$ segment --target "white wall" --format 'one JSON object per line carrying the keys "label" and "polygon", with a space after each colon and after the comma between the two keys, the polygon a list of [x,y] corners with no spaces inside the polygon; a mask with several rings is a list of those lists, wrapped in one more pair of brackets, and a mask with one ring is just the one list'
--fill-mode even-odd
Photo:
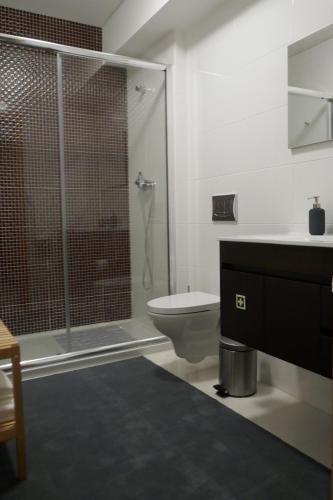
{"label": "white wall", "polygon": [[[143,58],[172,64],[168,79],[169,149],[169,181],[173,275],[173,292],[184,292],[189,284],[192,290],[200,290],[219,294],[219,248],[216,239],[220,235],[282,232],[291,231],[307,231],[309,203],[306,198],[318,192],[327,215],[328,231],[333,232],[333,198],[330,193],[333,182],[333,143],[325,143],[292,151],[288,149],[287,124],[287,44],[333,22],[333,2],[326,0],[229,0],[185,37],[180,34],[172,34],[153,47]],[[312,373],[264,354],[259,355],[259,375],[262,380],[279,388],[326,411],[331,412],[331,381]],[[239,192],[239,224],[231,225],[211,222],[211,195],[225,192]]]}
{"label": "white wall", "polygon": [[103,44],[103,51],[105,52],[116,53],[130,38],[160,10],[169,0],[124,0],[102,28]]}
{"label": "white wall", "polygon": [[[219,259],[217,237],[221,235],[264,232],[307,231],[309,203],[306,198],[315,193],[320,193],[323,207],[327,210],[328,231],[333,230],[333,147],[332,143],[303,148],[293,152],[287,148],[287,44],[333,21],[333,3],[329,0],[230,0],[188,36],[187,110],[190,126],[189,176],[187,180],[190,200],[189,220],[183,220],[190,229],[189,235],[182,231],[177,232],[178,246],[185,248],[177,257],[183,267],[187,269],[191,288],[219,294]],[[260,362],[264,369],[260,372],[263,379],[295,395],[329,411],[331,399],[331,384],[329,380],[262,354]],[[211,222],[211,195],[226,192],[239,192],[239,224],[231,225]],[[179,283],[178,291],[184,291],[185,283]],[[179,190],[183,191],[183,178]]]}

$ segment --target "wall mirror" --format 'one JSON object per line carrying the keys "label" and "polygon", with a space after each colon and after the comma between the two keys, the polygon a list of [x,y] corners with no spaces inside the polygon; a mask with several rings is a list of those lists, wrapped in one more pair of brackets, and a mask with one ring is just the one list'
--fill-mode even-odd
{"label": "wall mirror", "polygon": [[293,44],[288,47],[288,140],[289,148],[295,148],[311,144],[332,140],[333,73],[332,55],[333,51],[333,24]]}

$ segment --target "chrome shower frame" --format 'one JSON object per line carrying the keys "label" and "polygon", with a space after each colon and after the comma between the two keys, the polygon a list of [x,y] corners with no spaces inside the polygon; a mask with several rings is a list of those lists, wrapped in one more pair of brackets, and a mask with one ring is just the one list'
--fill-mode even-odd
{"label": "chrome shower frame", "polygon": [[[168,114],[168,93],[170,88],[171,66],[119,55],[74,47],[46,41],[0,33],[0,41],[6,43],[28,47],[43,49],[57,54],[58,80],[59,141],[61,150],[63,143],[63,121],[61,79],[61,56],[66,55],[80,57],[93,58],[102,61],[106,64],[123,68],[134,68],[161,71],[165,71],[165,94],[166,108],[165,112],[166,148],[166,173],[167,195],[167,220],[168,288],[170,294],[170,285],[171,279],[170,244],[170,205],[169,166],[168,160],[169,156],[168,128],[170,121]],[[63,361],[94,355],[98,352],[116,353],[120,350],[133,347],[159,344],[163,345],[166,341],[165,337],[158,337],[130,343],[122,343],[97,349],[89,349],[75,353],[70,352],[52,357],[20,362],[26,368],[59,363]],[[63,195],[61,199],[63,242],[65,283],[68,282],[68,262],[66,246],[66,228],[65,224],[66,204],[65,198]],[[60,150],[60,170],[61,184],[64,184],[64,154]],[[70,314],[66,311],[66,327],[68,343],[70,347]],[[155,181],[144,180],[142,189],[152,189],[155,185]],[[137,91],[145,92],[155,90],[140,85]],[[66,310],[69,311],[69,294],[65,292]],[[10,369],[4,364],[1,368]]]}
{"label": "chrome shower frame", "polygon": [[154,63],[143,60],[133,58],[109,53],[102,52],[70,46],[23,37],[22,37],[0,33],[0,41],[13,44],[45,49],[58,53],[76,56],[95,58],[119,67],[128,67],[146,69],[162,71],[166,71],[168,67],[166,64]]}

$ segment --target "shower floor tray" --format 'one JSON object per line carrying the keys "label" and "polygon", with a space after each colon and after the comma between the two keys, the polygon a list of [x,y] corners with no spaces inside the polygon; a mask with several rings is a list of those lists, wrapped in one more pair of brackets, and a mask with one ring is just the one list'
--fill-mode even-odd
{"label": "shower floor tray", "polygon": [[[80,327],[73,327],[70,336],[70,352],[86,350],[107,346],[118,345],[124,343],[133,342],[150,338],[161,337],[162,335],[153,325],[150,321],[144,318],[139,318],[107,323],[87,325]],[[43,358],[68,352],[67,336],[65,330],[56,330],[54,331],[42,332],[19,336],[18,339],[21,349],[21,357],[23,361]]]}

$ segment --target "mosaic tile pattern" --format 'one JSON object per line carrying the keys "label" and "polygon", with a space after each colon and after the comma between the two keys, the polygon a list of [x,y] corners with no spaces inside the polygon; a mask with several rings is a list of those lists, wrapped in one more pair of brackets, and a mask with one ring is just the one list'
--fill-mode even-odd
{"label": "mosaic tile pattern", "polygon": [[98,61],[68,56],[63,56],[65,153],[66,198],[67,214],[71,315],[73,324],[84,324],[130,318],[131,313],[130,270],[128,176],[127,135],[127,73],[122,69],[106,65]]}
{"label": "mosaic tile pattern", "polygon": [[[63,295],[62,244],[60,198],[57,93],[57,75],[56,56],[46,51],[0,43],[0,101],[4,108],[0,113],[0,271],[1,278],[0,315],[15,334],[29,333],[50,329],[50,305],[52,301],[61,299]],[[64,321],[64,311],[62,311],[62,321]]]}
{"label": "mosaic tile pattern", "polygon": [[[57,98],[57,71],[55,54],[43,50],[0,43],[0,166],[0,274],[1,278],[0,315],[15,335],[64,328],[65,320],[60,191]],[[129,241],[126,74],[125,70],[102,65],[96,61],[65,56],[64,61],[64,108],[66,183],[70,293],[70,312],[73,326],[129,318],[131,314]],[[95,28],[88,27],[0,7],[1,31],[85,47],[99,49],[98,38],[94,38]],[[53,27],[47,30],[48,23]]]}
{"label": "mosaic tile pattern", "polygon": [[[108,326],[100,326],[96,328],[92,327],[88,330],[80,331],[71,331],[71,348],[73,352],[88,349],[93,349],[106,346],[135,341],[137,339],[119,325],[112,325]],[[67,334],[60,334],[53,337],[65,352],[67,348]]]}
{"label": "mosaic tile pattern", "polygon": [[102,50],[102,37],[101,28],[46,16],[32,13],[16,9],[0,6],[0,33],[4,33],[19,36],[37,39],[71,46],[100,51]]}

